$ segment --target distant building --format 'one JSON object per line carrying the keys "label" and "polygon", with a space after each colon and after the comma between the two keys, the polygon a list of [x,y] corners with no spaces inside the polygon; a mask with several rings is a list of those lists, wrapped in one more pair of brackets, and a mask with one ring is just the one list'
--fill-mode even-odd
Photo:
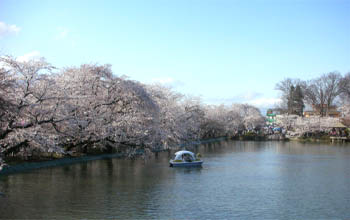
{"label": "distant building", "polygon": [[268,109],[266,114],[267,124],[268,125],[274,125],[276,122],[276,116],[280,114],[280,110],[278,109]]}
{"label": "distant building", "polygon": [[[332,106],[328,107],[328,113],[326,112],[327,110],[327,104],[324,104],[322,109],[323,113],[323,115],[326,115],[330,117],[337,118],[341,117],[341,112],[339,111],[337,111],[337,107],[336,106]],[[312,110],[308,111],[304,111],[303,113],[304,117],[316,116],[320,116],[321,114],[321,105],[312,105]]]}

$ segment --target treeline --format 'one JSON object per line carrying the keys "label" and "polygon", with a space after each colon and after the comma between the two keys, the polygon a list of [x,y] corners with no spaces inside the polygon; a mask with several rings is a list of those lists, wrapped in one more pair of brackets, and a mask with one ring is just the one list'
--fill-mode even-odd
{"label": "treeline", "polygon": [[5,159],[13,157],[31,158],[40,155],[64,155],[76,153],[85,153],[122,152],[132,157],[139,151],[150,152],[156,150],[168,149],[181,143],[197,140],[232,135],[243,129],[251,129],[263,125],[265,121],[257,108],[244,104],[234,104],[228,107],[223,105],[216,106],[202,104],[199,99],[182,95],[160,85],[147,85],[121,77],[116,76],[112,73],[110,65],[98,65],[86,64],[79,67],[69,67],[61,69],[57,69],[43,59],[26,62],[20,62],[10,56],[1,56],[0,64],[0,170]]}
{"label": "treeline", "polygon": [[350,95],[350,73],[345,74],[344,76],[338,72],[331,72],[329,73],[323,74],[319,77],[307,81],[299,79],[292,79],[288,78],[276,84],[276,89],[282,91],[282,102],[279,107],[282,112],[292,114],[301,115],[306,104],[317,108],[321,117],[328,115],[331,108],[337,105],[348,106]]}

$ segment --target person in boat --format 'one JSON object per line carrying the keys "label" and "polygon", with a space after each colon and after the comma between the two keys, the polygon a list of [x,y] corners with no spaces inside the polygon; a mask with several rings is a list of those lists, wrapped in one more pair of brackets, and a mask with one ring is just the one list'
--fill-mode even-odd
{"label": "person in boat", "polygon": [[192,162],[192,159],[190,155],[188,154],[184,154],[184,161],[187,162]]}

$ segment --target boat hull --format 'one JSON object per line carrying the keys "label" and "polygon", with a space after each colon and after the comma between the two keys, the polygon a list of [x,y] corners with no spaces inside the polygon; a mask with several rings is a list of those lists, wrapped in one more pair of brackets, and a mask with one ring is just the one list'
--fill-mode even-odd
{"label": "boat hull", "polygon": [[203,161],[202,160],[198,161],[188,162],[173,162],[173,160],[170,160],[169,163],[170,163],[170,167],[189,167],[196,166],[194,167],[202,166]]}

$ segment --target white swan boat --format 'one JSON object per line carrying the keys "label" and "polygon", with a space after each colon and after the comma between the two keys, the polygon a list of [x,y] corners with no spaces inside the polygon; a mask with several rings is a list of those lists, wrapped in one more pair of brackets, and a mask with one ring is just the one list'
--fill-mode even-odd
{"label": "white swan boat", "polygon": [[197,158],[193,152],[185,150],[183,150],[175,153],[175,158],[170,160],[169,163],[170,163],[170,167],[177,167],[194,166],[201,166],[203,162],[200,158]]}

